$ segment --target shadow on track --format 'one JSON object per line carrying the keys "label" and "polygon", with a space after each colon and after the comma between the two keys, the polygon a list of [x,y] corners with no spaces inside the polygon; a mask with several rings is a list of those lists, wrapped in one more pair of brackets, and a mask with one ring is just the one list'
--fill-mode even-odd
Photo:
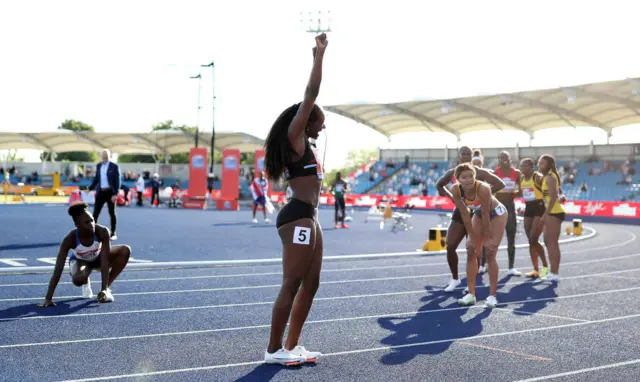
{"label": "shadow on track", "polygon": [[[42,316],[63,316],[68,314],[72,314],[87,308],[96,308],[101,304],[95,299],[88,300],[84,298],[76,298],[62,301],[56,301],[56,307],[41,308],[37,307],[37,303],[33,303],[29,304],[11,307],[7,309],[0,310],[0,321],[10,321],[22,318]],[[81,300],[85,301],[83,303],[71,306],[70,302],[75,302]]]}

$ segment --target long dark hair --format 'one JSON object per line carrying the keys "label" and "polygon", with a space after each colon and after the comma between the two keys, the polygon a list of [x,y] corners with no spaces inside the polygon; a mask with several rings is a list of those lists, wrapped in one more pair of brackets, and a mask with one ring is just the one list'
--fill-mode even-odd
{"label": "long dark hair", "polygon": [[547,161],[549,169],[549,173],[551,173],[555,174],[558,180],[558,182],[560,181],[560,177],[557,168],[555,159],[552,155],[548,154],[544,154],[542,155],[541,155],[540,159],[544,159]]}
{"label": "long dark hair", "polygon": [[[289,107],[283,111],[273,124],[265,141],[265,172],[268,178],[276,182],[280,180],[285,168],[285,164],[291,162],[293,150],[289,142],[288,133],[289,127],[301,104],[297,103]],[[318,117],[317,105],[315,105],[308,119],[307,124],[315,122]]]}

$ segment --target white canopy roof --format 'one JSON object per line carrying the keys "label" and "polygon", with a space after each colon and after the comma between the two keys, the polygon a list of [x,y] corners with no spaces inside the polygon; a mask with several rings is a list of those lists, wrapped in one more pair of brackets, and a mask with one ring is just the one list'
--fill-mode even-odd
{"label": "white canopy roof", "polygon": [[387,136],[403,133],[428,131],[435,132],[448,132],[457,136],[463,133],[486,130],[518,130],[526,132],[531,136],[536,131],[548,128],[586,126],[602,128],[610,134],[613,128],[625,125],[640,123],[640,78],[587,84],[570,87],[450,99],[404,102],[389,104],[349,104],[325,106],[325,110],[338,114],[370,127]]}
{"label": "white canopy roof", "polygon": [[[110,133],[78,132],[59,130],[54,132],[38,133],[0,132],[0,149],[34,149],[54,152],[83,151],[99,151],[106,148],[115,153],[146,154],[173,154],[183,152],[188,152],[190,148],[195,147],[195,134],[190,132],[162,131],[147,133]],[[227,148],[238,149],[242,152],[251,152],[263,147],[264,141],[252,135],[236,132],[216,132],[215,141],[215,149],[221,151]],[[211,133],[199,132],[199,145],[201,147],[210,147]]]}

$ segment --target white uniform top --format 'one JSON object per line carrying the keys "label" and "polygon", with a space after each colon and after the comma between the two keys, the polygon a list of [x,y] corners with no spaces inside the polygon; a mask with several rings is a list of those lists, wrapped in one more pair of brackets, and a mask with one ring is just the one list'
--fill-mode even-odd
{"label": "white uniform top", "polygon": [[69,258],[72,259],[74,258],[82,261],[91,262],[95,260],[99,257],[102,247],[102,243],[98,239],[96,234],[94,232],[94,241],[91,246],[86,246],[81,243],[78,235],[78,231],[76,228],[76,247],[69,250]]}

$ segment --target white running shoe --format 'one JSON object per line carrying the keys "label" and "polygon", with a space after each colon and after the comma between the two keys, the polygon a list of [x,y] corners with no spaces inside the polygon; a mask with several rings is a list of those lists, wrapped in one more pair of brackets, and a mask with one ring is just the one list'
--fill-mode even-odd
{"label": "white running shoe", "polygon": [[521,272],[514,268],[510,268],[512,269],[509,269],[508,274],[509,275],[517,276],[521,276],[522,274]]}
{"label": "white running shoe", "polygon": [[254,218],[252,219],[252,223],[255,223],[253,224],[258,223],[257,219],[255,218]]}
{"label": "white running shoe", "polygon": [[451,292],[453,291],[460,285],[461,281],[459,280],[451,279],[449,283],[445,289],[443,290],[446,292]]}
{"label": "white running shoe", "polygon": [[114,300],[114,298],[112,294],[110,289],[109,288],[105,290],[100,292],[97,297],[98,301],[102,303],[111,302],[115,301]]}
{"label": "white running shoe", "polygon": [[93,292],[91,286],[91,282],[89,278],[87,278],[87,283],[83,285],[82,286],[82,294],[83,298],[92,298],[93,296]]}
{"label": "white running shoe", "polygon": [[283,348],[273,353],[269,353],[265,350],[265,355],[264,362],[267,364],[279,364],[285,366],[296,366],[301,364],[305,362],[306,358],[302,356],[293,354],[293,353]]}
{"label": "white running shoe", "polygon": [[464,297],[458,300],[458,304],[461,305],[467,305],[465,306],[475,305],[476,301],[476,297],[475,296],[470,294],[466,294]]}
{"label": "white running shoe", "polygon": [[298,356],[304,357],[307,363],[308,362],[316,362],[323,354],[319,352],[311,352],[306,350],[304,346],[299,345],[290,351],[291,354]]}
{"label": "white running shoe", "polygon": [[486,299],[485,304],[485,306],[491,308],[495,308],[498,303],[497,298],[494,296],[490,296]]}
{"label": "white running shoe", "polygon": [[267,218],[267,220],[266,218],[264,222],[266,223],[264,224],[267,224],[271,223],[271,220]]}
{"label": "white running shoe", "polygon": [[549,272],[547,276],[541,278],[542,281],[549,281],[556,282],[560,280],[559,275]]}
{"label": "white running shoe", "polygon": [[480,266],[478,270],[478,274],[481,274],[486,272],[486,270],[485,266]]}

